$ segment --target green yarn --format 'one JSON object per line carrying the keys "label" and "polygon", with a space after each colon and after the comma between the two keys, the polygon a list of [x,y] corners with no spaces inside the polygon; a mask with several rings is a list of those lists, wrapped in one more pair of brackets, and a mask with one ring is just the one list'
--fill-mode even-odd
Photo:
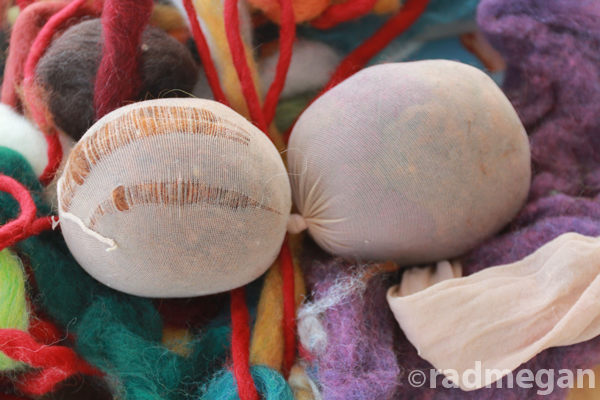
{"label": "green yarn", "polygon": [[[24,331],[28,330],[29,318],[25,289],[25,275],[20,260],[7,249],[3,249],[0,254],[0,329],[10,328]],[[24,367],[24,364],[14,361],[0,352],[0,371],[4,371],[17,370]]]}
{"label": "green yarn", "polygon": [[317,91],[313,91],[309,92],[303,93],[291,98],[281,100],[277,106],[276,111],[275,122],[277,129],[281,132],[287,131],[304,110],[310,103],[310,101],[316,97],[318,93]]}
{"label": "green yarn", "polygon": [[[281,374],[270,368],[265,366],[251,366],[251,374],[257,389],[263,400],[293,400],[294,398],[292,390]],[[206,400],[238,400],[239,398],[237,391],[237,387],[234,381],[233,373],[230,371],[224,371],[218,375],[207,385],[203,389],[200,395],[199,399]]]}

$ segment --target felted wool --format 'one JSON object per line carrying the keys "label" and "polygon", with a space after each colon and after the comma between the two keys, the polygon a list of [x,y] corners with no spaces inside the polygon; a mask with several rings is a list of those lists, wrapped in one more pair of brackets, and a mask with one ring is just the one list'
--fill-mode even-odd
{"label": "felted wool", "polygon": [[317,97],[318,93],[319,92],[314,91],[310,92],[304,93],[288,99],[283,99],[278,103],[274,122],[277,128],[281,132],[285,132],[291,127],[313,99]]}
{"label": "felted wool", "polygon": [[[316,367],[313,375],[321,389],[322,399],[337,399],[341,400],[356,399],[391,399],[399,385],[398,378],[402,371],[394,349],[394,333],[399,330],[386,303],[384,291],[390,285],[385,275],[378,275],[372,278],[367,285],[353,287],[340,283],[345,282],[365,282],[351,278],[365,268],[348,261],[334,258],[321,250],[313,241],[309,239],[304,242],[303,265],[306,276],[308,290],[313,293],[313,299],[317,302],[330,296],[339,298],[325,310],[322,319],[327,337],[327,345],[318,354],[314,354]],[[339,297],[337,293],[341,288],[344,292]]]}
{"label": "felted wool", "polygon": [[[280,372],[283,365],[285,348],[284,327],[281,321],[284,317],[283,281],[280,263],[278,259],[266,273],[257,310],[256,321],[254,325],[250,347],[250,363],[256,365],[264,365]],[[306,295],[306,290],[303,277],[303,272],[298,265],[294,262],[294,293],[297,307],[301,304]]]}
{"label": "felted wool", "polygon": [[[102,41],[101,36],[102,28],[99,18],[75,25],[54,41],[38,64],[36,75],[38,82],[46,91],[46,102],[57,126],[77,141],[93,123],[95,119],[93,104],[93,91],[98,65],[100,61]],[[148,27],[142,37],[142,74],[143,81],[138,100],[179,96],[185,96],[185,92],[191,92],[197,79],[197,67],[189,50],[183,45],[160,29]]]}
{"label": "felted wool", "polygon": [[[252,366],[251,371],[252,377],[261,398],[265,400],[293,400],[294,396],[292,390],[282,376],[275,371],[265,366]],[[232,371],[224,371],[219,374],[200,391],[199,398],[206,400],[235,400],[239,399],[238,392],[233,377]]]}
{"label": "felted wool", "polygon": [[[22,155],[33,169],[36,176],[39,178],[44,171],[48,162],[48,144],[43,134],[36,128],[25,118],[6,105],[0,103],[0,146],[6,147],[16,151]],[[54,181],[44,189],[44,195],[48,203],[51,204],[53,209],[57,211],[56,181]],[[74,143],[70,137],[59,131],[59,138],[63,151],[64,156],[62,165],[64,165]]]}
{"label": "felted wool", "polygon": [[[475,11],[480,0],[457,0],[453,1],[443,0],[430,0],[424,13],[409,30],[397,38],[372,61],[376,63],[391,58],[402,49],[403,44],[408,40],[424,34],[433,28],[453,27],[458,24],[467,23],[472,27],[475,16]],[[360,19],[343,23],[330,29],[323,30],[300,25],[298,32],[300,37],[320,41],[333,47],[344,55],[352,51],[369,37],[388,20],[390,16],[368,15]]]}
{"label": "felted wool", "polygon": [[[231,108],[250,120],[250,115],[235,66],[227,39],[224,18],[224,6],[222,0],[194,0],[194,4],[202,30],[209,45],[211,54],[217,69],[222,87]],[[246,56],[246,60],[250,68],[254,84],[260,98],[262,91],[257,65],[252,49],[252,28],[249,8],[246,2],[240,2],[238,9],[240,17],[240,30]],[[175,2],[182,9],[181,0]]]}
{"label": "felted wool", "polygon": [[[330,47],[320,42],[303,40],[300,40],[294,43],[292,59],[283,90],[280,96],[283,99],[293,97],[299,94],[320,89],[326,85],[341,60],[341,56],[334,50]],[[269,87],[274,79],[280,53],[278,51],[261,60],[260,67],[260,71],[263,88]]]}
{"label": "felted wool", "polygon": [[47,143],[43,134],[30,122],[24,117],[15,112],[12,108],[4,104],[0,104],[0,146],[8,147],[18,152],[24,156],[33,169],[36,176],[40,176],[46,167],[48,161],[47,152]]}
{"label": "felted wool", "polygon": [[[25,286],[26,278],[20,260],[9,249],[5,249],[0,252],[0,329],[15,329],[26,331],[29,325],[29,317]],[[0,371],[5,372],[22,368],[24,365],[9,358],[0,352]]]}
{"label": "felted wool", "polygon": [[[72,257],[59,231],[50,231],[23,241],[17,245],[19,253],[27,257],[31,266],[39,292],[34,298],[35,303],[64,330],[74,334],[76,350],[88,361],[103,370],[112,393],[128,398],[167,399],[181,399],[181,393],[192,393],[214,375],[226,361],[230,335],[229,318],[226,314],[215,319],[192,344],[192,355],[184,359],[161,345],[162,320],[151,300],[126,295],[108,288],[95,280],[82,269]],[[0,148],[0,173],[11,176],[21,182],[31,190],[40,215],[48,215],[50,208],[41,198],[41,186],[24,158],[10,149]],[[5,193],[0,193],[0,222],[15,218],[19,211],[15,200]]]}
{"label": "felted wool", "polygon": [[[600,128],[600,114],[597,107],[600,88],[600,64],[597,57],[598,43],[600,36],[600,5],[597,1],[587,0],[577,2],[561,1],[509,1],[483,1],[479,9],[478,20],[491,44],[500,51],[508,65],[506,73],[505,91],[517,109],[524,124],[530,130],[533,166],[537,173],[532,182],[531,197],[536,198],[549,195],[558,191],[573,196],[595,196],[599,193],[600,179],[598,152],[600,143],[597,139],[597,133]],[[524,80],[529,83],[525,86],[521,84]]]}
{"label": "felted wool", "polygon": [[321,247],[332,254],[369,260],[393,260],[403,265],[423,263],[445,259],[463,254],[505,226],[521,208],[528,191],[530,176],[529,148],[525,132],[512,106],[492,80],[479,70],[456,62],[438,60],[399,64],[387,64],[366,68],[322,96],[303,113],[293,129],[289,143],[288,161],[294,201],[308,228],[308,232]]}
{"label": "felted wool", "polygon": [[264,134],[238,114],[220,103],[197,99],[165,99],[138,103],[119,109],[97,122],[84,136],[73,150],[58,185],[59,213],[63,235],[72,253],[85,270],[106,285],[131,294],[152,297],[187,297],[221,292],[245,285],[262,275],[276,258],[283,240],[291,206],[291,195],[286,171],[278,151]]}

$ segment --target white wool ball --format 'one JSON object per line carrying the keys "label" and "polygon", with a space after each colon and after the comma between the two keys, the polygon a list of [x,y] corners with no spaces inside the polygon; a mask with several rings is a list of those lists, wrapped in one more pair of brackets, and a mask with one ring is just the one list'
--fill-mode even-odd
{"label": "white wool ball", "polygon": [[11,149],[21,154],[28,162],[31,166],[35,174],[39,177],[43,172],[48,162],[47,151],[47,143],[43,133],[38,130],[33,124],[24,117],[15,112],[11,107],[4,104],[0,104],[0,145]]}
{"label": "white wool ball", "polygon": [[[306,92],[320,89],[325,86],[343,58],[331,47],[321,42],[304,40],[299,40],[294,43],[292,57],[285,84],[280,97],[287,98]],[[276,69],[280,53],[278,51],[260,61],[260,74],[262,83],[265,90],[269,88],[275,77]]]}
{"label": "white wool ball", "polygon": [[285,167],[279,153],[268,137],[240,115],[220,103],[199,99],[163,99],[135,103],[112,112],[93,125],[73,149],[58,185],[59,215],[63,234],[71,252],[83,268],[100,282],[120,291],[146,297],[188,297],[222,292],[247,284],[265,272],[276,258],[284,238],[291,206],[291,191]]}
{"label": "white wool ball", "polygon": [[521,208],[527,196],[531,177],[529,143],[524,129],[514,109],[503,93],[487,75],[477,69],[457,62],[435,60],[418,62],[385,64],[367,68],[337,86],[313,103],[301,116],[290,136],[288,161],[294,201],[305,221],[310,234],[322,248],[336,255],[373,260],[393,260],[403,265],[433,262],[461,255],[503,228]]}

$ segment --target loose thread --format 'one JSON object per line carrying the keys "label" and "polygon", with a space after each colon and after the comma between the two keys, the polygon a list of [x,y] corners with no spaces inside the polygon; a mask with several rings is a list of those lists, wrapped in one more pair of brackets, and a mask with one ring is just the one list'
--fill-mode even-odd
{"label": "loose thread", "polygon": [[183,4],[188,15],[190,22],[192,32],[207,78],[209,84],[213,93],[215,100],[225,105],[229,106],[228,102],[219,81],[218,73],[211,55],[209,46],[199,24],[197,14],[191,0],[183,0]]}
{"label": "loose thread", "polygon": [[94,95],[94,107],[97,119],[122,106],[124,102],[134,100],[139,93],[142,83],[139,65],[141,60],[139,47],[142,35],[150,19],[154,4],[152,0],[105,0],[102,16],[103,35],[104,41],[101,60],[96,77]]}
{"label": "loose thread", "polygon": [[279,0],[281,11],[280,46],[280,53],[276,70],[275,78],[270,86],[266,96],[263,108],[263,112],[265,116],[266,124],[270,125],[275,117],[276,109],[279,97],[284,87],[287,75],[291,62],[293,51],[293,46],[296,35],[296,26],[293,5],[291,0]]}
{"label": "loose thread", "polygon": [[246,303],[245,294],[245,287],[241,287],[230,291],[231,301],[232,335],[232,344],[233,372],[237,384],[239,396],[241,400],[259,400],[259,396],[252,377],[250,373],[249,360],[250,333],[249,322],[249,314]]}
{"label": "loose thread", "polygon": [[[309,104],[311,104],[322,95],[342,81],[348,78],[361,69],[377,54],[382,50],[394,39],[409,28],[423,13],[427,7],[429,0],[408,0],[397,14],[391,18],[373,35],[365,41],[356,49],[345,57],[336,70],[325,87]],[[284,141],[287,144],[295,123],[284,133]]]}
{"label": "loose thread", "polygon": [[280,265],[283,283],[282,287],[283,305],[283,321],[282,319],[285,347],[283,365],[283,372],[286,380],[294,363],[296,352],[296,319],[295,286],[294,267],[287,235],[280,252]]}
{"label": "loose thread", "polygon": [[340,4],[334,4],[329,7],[318,17],[311,21],[311,25],[319,29],[329,29],[343,22],[358,18],[366,14],[373,9],[378,0],[350,0]]}
{"label": "loose thread", "polygon": [[0,329],[0,349],[6,356],[29,365],[40,370],[25,374],[16,385],[19,390],[28,395],[43,395],[53,390],[57,384],[74,375],[81,374],[98,376],[102,374],[78,356],[72,349],[62,346],[48,346],[37,342],[31,334],[15,329]]}
{"label": "loose thread", "polygon": [[239,25],[238,0],[224,0],[224,12],[225,16],[224,20],[227,39],[229,44],[233,60],[248,107],[252,119],[261,131],[268,135],[268,126],[264,115],[262,111],[256,88],[253,82],[251,72],[246,58]]}

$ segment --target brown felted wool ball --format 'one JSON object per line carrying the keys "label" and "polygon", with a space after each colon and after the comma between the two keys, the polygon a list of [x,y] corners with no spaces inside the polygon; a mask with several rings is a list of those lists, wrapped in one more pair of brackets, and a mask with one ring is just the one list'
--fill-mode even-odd
{"label": "brown felted wool ball", "polygon": [[291,190],[285,167],[278,151],[265,134],[233,110],[217,102],[200,99],[161,99],[136,103],[116,110],[102,118],[90,128],[73,149],[58,184],[59,215],[63,235],[74,257],[85,270],[102,283],[127,293],[149,297],[187,297],[217,293],[245,285],[263,274],[276,258],[284,238],[291,206]]}
{"label": "brown felted wool ball", "polygon": [[[39,84],[46,92],[46,102],[57,126],[77,141],[94,122],[95,118],[93,103],[95,78],[102,54],[102,26],[99,19],[85,21],[70,28],[61,36],[54,41],[38,64],[36,75]],[[142,37],[141,47],[142,61],[142,89],[137,100],[142,100],[167,97],[186,96],[183,92],[191,92],[197,80],[198,68],[189,50],[183,45],[160,29],[148,27]]]}

